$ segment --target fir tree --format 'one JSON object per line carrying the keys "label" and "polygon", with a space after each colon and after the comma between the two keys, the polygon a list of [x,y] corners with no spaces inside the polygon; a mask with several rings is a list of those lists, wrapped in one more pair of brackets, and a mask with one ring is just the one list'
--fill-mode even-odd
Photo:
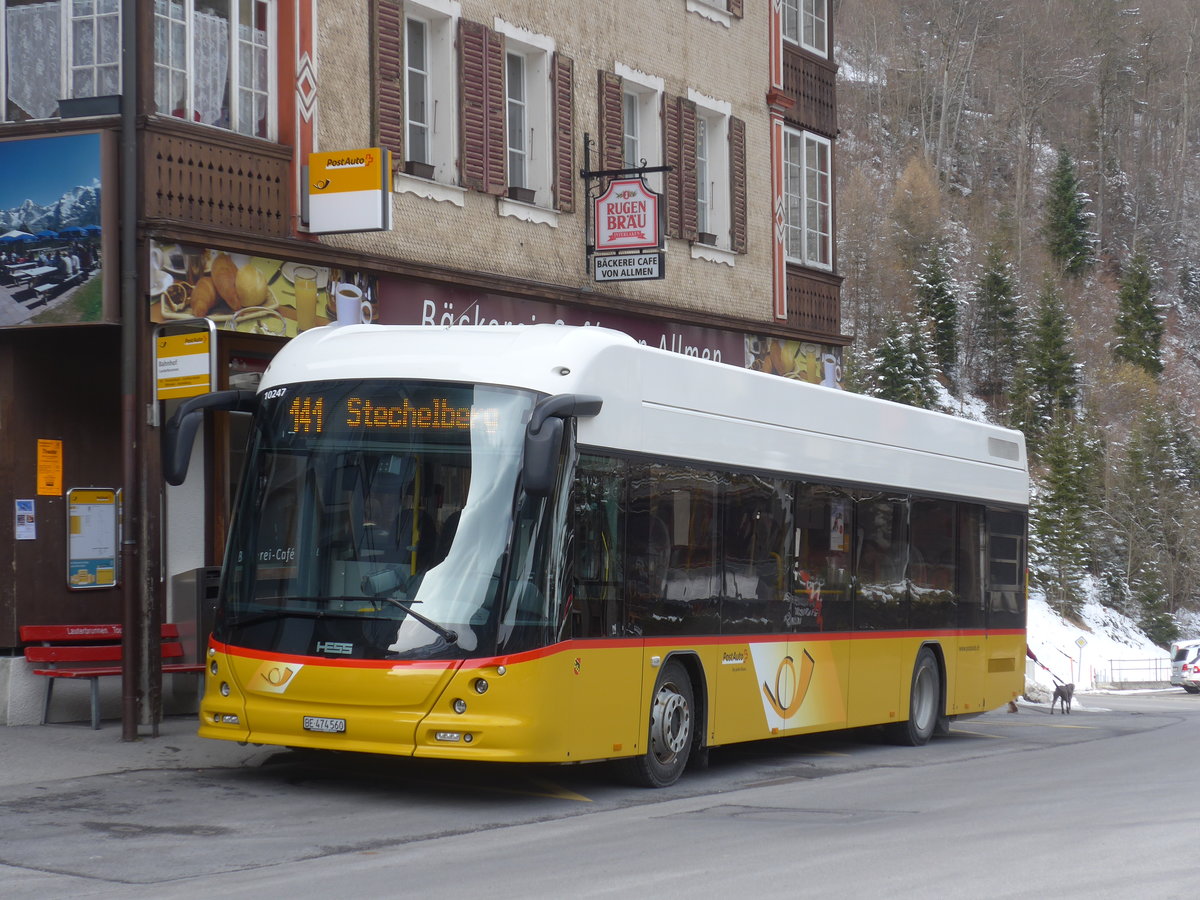
{"label": "fir tree", "polygon": [[1031,518],[1031,575],[1035,584],[1044,589],[1050,605],[1063,615],[1076,615],[1080,612],[1083,594],[1084,564],[1087,557],[1088,488],[1089,470],[1082,436],[1073,415],[1061,410],[1055,416],[1045,436],[1042,459],[1045,469],[1040,490],[1034,500]]}
{"label": "fir tree", "polygon": [[1163,367],[1160,355],[1164,324],[1153,301],[1153,277],[1149,260],[1141,253],[1134,255],[1122,276],[1118,293],[1118,309],[1115,327],[1117,337],[1113,350],[1116,357],[1139,367],[1154,376],[1161,374]]}
{"label": "fir tree", "polygon": [[935,408],[937,397],[937,370],[928,353],[928,339],[923,329],[911,318],[904,322],[902,327],[908,352],[908,367],[907,371],[912,395],[912,405],[928,409]]}
{"label": "fir tree", "polygon": [[931,324],[933,354],[940,369],[949,376],[954,373],[958,349],[958,302],[954,292],[945,251],[941,244],[935,244],[928,256],[922,269],[916,274],[917,288],[917,309]]}
{"label": "fir tree", "polygon": [[1003,247],[996,241],[987,246],[982,271],[976,289],[976,306],[977,310],[976,337],[979,346],[976,383],[978,391],[995,402],[1006,396],[1011,389],[1018,362],[1019,342],[1019,311],[1013,272]]}
{"label": "fir tree", "polygon": [[1125,573],[1131,595],[1141,604],[1141,613],[1154,617],[1161,597],[1166,612],[1172,614],[1183,604],[1191,601],[1200,587],[1200,557],[1195,546],[1195,535],[1200,528],[1198,488],[1200,484],[1200,445],[1191,420],[1176,407],[1156,401],[1145,408],[1134,422],[1120,463],[1115,470],[1105,507],[1113,521],[1114,532],[1123,553]]}
{"label": "fir tree", "polygon": [[1037,300],[1036,320],[1025,343],[1025,356],[1015,379],[1010,423],[1025,432],[1032,453],[1036,454],[1041,437],[1047,432],[1057,413],[1074,409],[1078,394],[1077,364],[1070,342],[1070,322],[1064,310],[1061,294],[1053,280],[1048,278]]}
{"label": "fir tree", "polygon": [[886,325],[883,339],[866,367],[870,374],[865,380],[868,386],[866,393],[880,398],[924,408],[932,408],[936,398],[934,383],[935,375],[925,348],[926,339],[920,330],[909,320],[902,321],[892,318]]}
{"label": "fir tree", "polygon": [[869,394],[892,401],[911,404],[913,393],[909,379],[908,346],[899,321],[893,317],[887,322],[883,337],[867,366],[870,374],[867,380]]}
{"label": "fir tree", "polygon": [[1200,268],[1190,262],[1186,262],[1181,266],[1178,278],[1178,292],[1181,303],[1186,309],[1200,309]]}
{"label": "fir tree", "polygon": [[1092,245],[1088,227],[1090,218],[1085,209],[1085,201],[1081,191],[1073,160],[1065,149],[1061,149],[1048,188],[1044,229],[1049,254],[1059,265],[1062,273],[1075,277],[1085,272],[1092,262]]}

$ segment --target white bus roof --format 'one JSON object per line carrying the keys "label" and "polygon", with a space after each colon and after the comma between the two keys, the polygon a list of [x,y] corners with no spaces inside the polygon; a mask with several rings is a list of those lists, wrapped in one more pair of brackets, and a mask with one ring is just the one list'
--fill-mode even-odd
{"label": "white bus roof", "polygon": [[365,325],[321,328],[303,333],[280,351],[264,375],[259,390],[299,382],[348,379],[409,379],[502,385],[552,394],[597,395],[605,402],[598,416],[578,419],[580,446],[807,477],[819,481],[878,486],[1020,506],[1028,503],[1025,443],[1021,432],[641,345],[626,334],[599,327],[558,325],[455,327]]}

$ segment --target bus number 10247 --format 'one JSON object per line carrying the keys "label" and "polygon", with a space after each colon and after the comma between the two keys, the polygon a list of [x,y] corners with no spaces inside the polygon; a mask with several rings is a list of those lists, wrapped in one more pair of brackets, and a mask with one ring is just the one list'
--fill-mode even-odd
{"label": "bus number 10247", "polygon": [[323,424],[324,402],[323,398],[297,397],[292,400],[289,410],[292,420],[292,433],[307,434],[320,434],[323,430]]}

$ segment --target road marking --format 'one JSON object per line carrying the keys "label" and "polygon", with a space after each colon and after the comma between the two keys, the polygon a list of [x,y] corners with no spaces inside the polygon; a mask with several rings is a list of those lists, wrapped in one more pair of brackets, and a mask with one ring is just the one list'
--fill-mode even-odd
{"label": "road marking", "polygon": [[999,735],[985,733],[967,730],[958,727],[953,728],[953,734],[958,735],[966,735],[982,737],[996,739],[1000,739]]}
{"label": "road marking", "polygon": [[[1054,724],[1049,722],[1041,723],[1005,722],[993,722],[989,724],[1001,727],[1032,728],[1061,728],[1091,730],[1098,730],[1098,726],[1077,725],[1069,724]],[[961,730],[955,726],[954,731]]]}

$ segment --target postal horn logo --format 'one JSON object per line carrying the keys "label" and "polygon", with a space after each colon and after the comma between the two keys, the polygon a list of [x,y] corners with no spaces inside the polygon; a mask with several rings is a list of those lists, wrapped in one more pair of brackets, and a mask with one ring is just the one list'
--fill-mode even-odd
{"label": "postal horn logo", "polygon": [[799,662],[799,672],[792,656],[787,656],[782,659],[776,672],[774,692],[765,681],[761,686],[765,697],[773,710],[782,718],[786,720],[795,714],[801,706],[807,693],[815,667],[815,661],[806,649]]}

